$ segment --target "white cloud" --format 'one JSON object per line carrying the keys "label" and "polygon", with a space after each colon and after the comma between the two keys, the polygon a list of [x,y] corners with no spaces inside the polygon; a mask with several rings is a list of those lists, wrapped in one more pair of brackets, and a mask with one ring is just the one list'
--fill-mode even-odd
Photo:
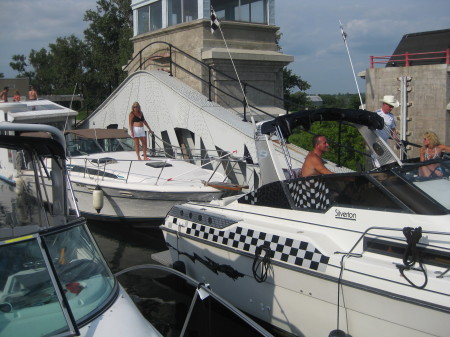
{"label": "white cloud", "polygon": [[[280,42],[283,52],[295,56],[295,62],[288,67],[312,85],[311,92],[320,93],[356,92],[355,85],[345,46],[340,33],[339,22],[340,19],[348,36],[347,40],[356,73],[368,68],[370,55],[391,55],[404,34],[449,28],[450,0],[380,0],[376,2],[365,0],[275,0],[276,23],[281,29],[283,35]],[[75,34],[78,38],[83,38],[83,30],[87,28],[87,23],[82,20],[87,9],[96,10],[96,0],[2,0],[0,19],[2,26],[0,33],[0,71],[7,76],[16,76],[9,67],[12,55],[19,54],[28,55],[31,49],[47,48],[49,43],[55,42],[56,38]],[[364,82],[359,80],[360,87],[364,92]]]}

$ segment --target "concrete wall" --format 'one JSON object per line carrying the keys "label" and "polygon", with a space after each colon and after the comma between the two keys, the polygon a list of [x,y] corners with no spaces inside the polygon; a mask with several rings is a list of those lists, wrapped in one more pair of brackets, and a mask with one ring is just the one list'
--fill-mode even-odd
{"label": "concrete wall", "polygon": [[[222,22],[221,26],[229,51],[227,50],[219,30],[212,34],[210,28],[210,21],[201,19],[133,37],[134,55],[151,43],[161,41],[171,44],[190,55],[214,67],[232,77],[237,77],[230,59],[230,53],[237,70],[240,80],[248,83],[275,96],[282,97],[282,68],[293,61],[293,57],[279,52],[276,42],[276,35],[278,27],[259,24],[234,22]],[[157,59],[159,55],[168,54],[168,46],[163,44],[157,44],[143,51],[144,58],[151,60],[146,65],[145,70],[160,69],[169,70],[168,58]],[[200,77],[207,82],[209,77],[208,69],[182,55],[175,53],[172,60]],[[209,85],[185,73],[181,68],[172,67],[173,75],[201,93],[209,96]],[[212,82],[228,93],[242,96],[241,89],[239,85],[220,75],[212,73]],[[271,106],[282,106],[281,102],[266,95],[249,90],[248,95],[248,101],[258,107]],[[215,91],[212,96],[213,100],[231,108],[242,108],[242,101],[237,101]],[[136,63],[129,67],[130,71],[135,70]]]}
{"label": "concrete wall", "polygon": [[[399,77],[406,76],[411,78],[408,84],[407,99],[407,140],[421,145],[424,132],[430,130],[436,132],[440,139],[441,143],[450,144],[450,119],[448,107],[450,100],[450,82],[449,77],[450,67],[444,64],[419,66],[378,68],[367,69],[365,73],[366,85],[366,109],[372,111],[380,108],[382,104],[378,101],[385,95],[395,95],[399,102],[401,97]],[[400,107],[393,109],[393,114],[396,115],[397,130],[400,129],[401,122],[399,119]],[[419,152],[418,148],[413,148],[408,153],[409,157],[414,156],[418,156]]]}
{"label": "concrete wall", "polygon": [[10,79],[6,78],[1,78],[0,81],[0,91],[2,91],[5,86],[9,87],[8,97],[9,97],[8,101],[12,101],[15,91],[16,90],[20,91],[19,92],[21,97],[21,101],[26,100],[28,99],[29,83],[29,79],[27,78],[14,78]]}

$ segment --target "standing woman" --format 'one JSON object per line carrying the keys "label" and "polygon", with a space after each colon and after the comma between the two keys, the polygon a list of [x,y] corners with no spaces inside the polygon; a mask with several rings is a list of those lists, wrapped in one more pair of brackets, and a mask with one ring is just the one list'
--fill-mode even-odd
{"label": "standing woman", "polygon": [[131,131],[131,135],[134,139],[135,149],[138,159],[141,160],[139,149],[139,141],[141,142],[144,156],[144,160],[148,160],[147,153],[147,142],[144,125],[148,128],[151,133],[153,133],[145,119],[141,110],[140,106],[138,102],[133,102],[132,109],[129,115],[129,127]]}

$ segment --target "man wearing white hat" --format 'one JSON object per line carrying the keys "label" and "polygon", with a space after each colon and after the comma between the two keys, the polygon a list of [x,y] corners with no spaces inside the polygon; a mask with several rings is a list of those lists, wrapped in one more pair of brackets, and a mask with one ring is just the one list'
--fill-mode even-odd
{"label": "man wearing white hat", "polygon": [[380,101],[383,103],[381,109],[374,111],[384,119],[385,126],[383,130],[376,130],[377,134],[387,142],[389,138],[393,139],[397,142],[399,142],[396,129],[395,130],[396,125],[394,116],[391,112],[393,108],[399,107],[399,103],[393,95],[385,95]]}

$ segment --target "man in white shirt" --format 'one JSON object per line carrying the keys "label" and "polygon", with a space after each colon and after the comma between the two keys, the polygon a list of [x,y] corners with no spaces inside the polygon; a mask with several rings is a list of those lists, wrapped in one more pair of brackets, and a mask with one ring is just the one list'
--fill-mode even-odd
{"label": "man in white shirt", "polygon": [[380,101],[383,103],[381,109],[375,111],[379,116],[383,117],[385,125],[383,130],[376,130],[377,133],[386,143],[390,137],[397,142],[399,142],[399,139],[397,135],[395,119],[394,115],[391,112],[393,108],[399,107],[399,103],[393,95],[385,95]]}

